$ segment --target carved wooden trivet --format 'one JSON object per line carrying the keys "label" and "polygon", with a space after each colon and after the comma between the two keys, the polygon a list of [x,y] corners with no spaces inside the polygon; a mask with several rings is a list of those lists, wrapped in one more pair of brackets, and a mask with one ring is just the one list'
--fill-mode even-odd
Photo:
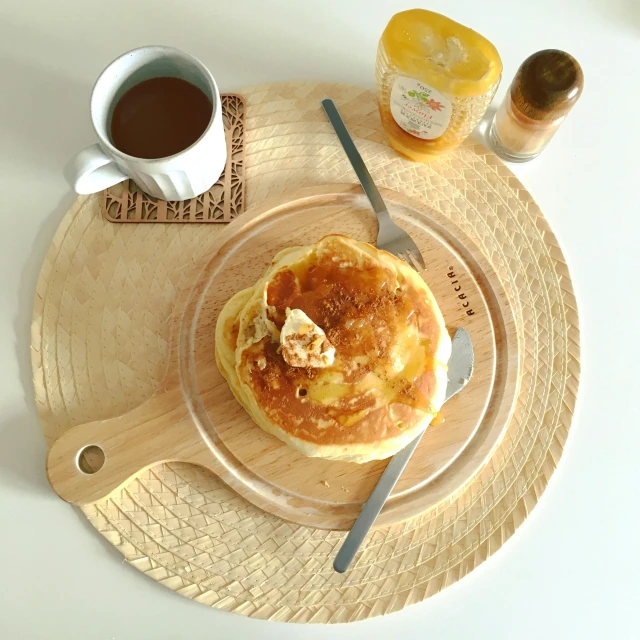
{"label": "carved wooden trivet", "polygon": [[104,217],[111,222],[135,222],[222,223],[227,223],[244,211],[245,197],[245,177],[244,173],[245,151],[244,135],[245,127],[245,102],[241,95],[234,94],[223,94],[221,98],[228,153],[225,169],[220,178],[208,191],[195,198],[183,201],[164,201],[145,194],[131,179],[109,188],[102,192],[101,207]]}

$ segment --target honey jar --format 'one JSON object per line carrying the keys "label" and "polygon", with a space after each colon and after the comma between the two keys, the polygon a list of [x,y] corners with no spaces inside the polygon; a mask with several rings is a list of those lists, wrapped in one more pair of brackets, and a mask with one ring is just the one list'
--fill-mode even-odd
{"label": "honey jar", "polygon": [[496,48],[484,37],[472,30],[442,15],[422,9],[414,9],[394,15],[383,33],[378,48],[376,68],[377,96],[382,123],[391,146],[400,154],[412,160],[425,162],[453,149],[467,137],[482,118],[492,99],[498,86],[502,71],[502,63]]}

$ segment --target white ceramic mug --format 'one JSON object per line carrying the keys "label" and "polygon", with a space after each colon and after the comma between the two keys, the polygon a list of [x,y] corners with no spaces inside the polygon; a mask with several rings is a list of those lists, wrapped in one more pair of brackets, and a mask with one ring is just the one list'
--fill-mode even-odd
{"label": "white ceramic mug", "polygon": [[[146,193],[164,200],[184,200],[198,196],[208,190],[219,178],[225,166],[227,154],[219,91],[213,77],[207,68],[196,58],[173,48],[162,46],[147,46],[125,53],[110,64],[99,77],[93,89],[91,100],[91,117],[99,142],[79,152],[65,167],[65,177],[78,194],[96,193],[128,178],[133,179]],[[201,89],[213,103],[212,118],[200,138],[189,147],[172,156],[155,159],[138,158],[122,152],[113,145],[109,135],[113,108],[125,92],[142,81],[158,77],[176,77],[187,81]]]}

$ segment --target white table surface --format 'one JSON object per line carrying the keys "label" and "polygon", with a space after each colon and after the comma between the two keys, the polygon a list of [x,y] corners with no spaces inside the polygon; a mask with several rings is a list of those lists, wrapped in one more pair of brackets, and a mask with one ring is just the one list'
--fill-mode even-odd
{"label": "white table surface", "polygon": [[494,42],[504,60],[504,79],[496,100],[502,97],[519,63],[533,51],[550,47],[566,48],[582,63],[585,79],[584,95],[548,149],[535,162],[512,167],[542,207],[566,254],[579,302],[582,331],[582,374],[578,409],[562,461],[538,507],[499,552],[463,580],[429,600],[389,616],[347,626],[323,627],[268,623],[214,610],[176,595],[122,562],[121,555],[85,522],[81,513],[58,499],[47,485],[44,469],[45,446],[34,408],[29,352],[32,299],[41,262],[58,223],[74,198],[61,175],[62,164],[78,149],[94,141],[87,108],[92,84],[103,67],[120,53],[143,44],[169,44],[193,53],[211,68],[223,92],[267,81],[310,79],[340,81],[372,88],[377,41],[390,15],[411,5],[397,0],[182,0],[0,0],[0,198],[3,227],[0,237],[0,400],[0,638],[52,639],[307,638],[443,638],[502,639],[609,638],[617,640],[640,637],[639,536],[640,526],[638,372],[640,349],[636,328],[640,314],[640,160],[640,4],[639,0],[433,1],[428,6],[476,29]]}

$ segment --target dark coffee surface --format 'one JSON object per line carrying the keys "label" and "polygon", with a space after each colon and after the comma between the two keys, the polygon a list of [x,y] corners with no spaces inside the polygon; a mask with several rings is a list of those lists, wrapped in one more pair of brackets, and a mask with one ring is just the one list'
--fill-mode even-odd
{"label": "dark coffee surface", "polygon": [[129,89],[120,99],[114,108],[111,125],[111,142],[120,150],[132,156],[149,159],[171,156],[185,149],[197,141],[207,127],[211,119],[213,108],[211,101],[199,88],[182,79],[167,77],[146,80]]}

